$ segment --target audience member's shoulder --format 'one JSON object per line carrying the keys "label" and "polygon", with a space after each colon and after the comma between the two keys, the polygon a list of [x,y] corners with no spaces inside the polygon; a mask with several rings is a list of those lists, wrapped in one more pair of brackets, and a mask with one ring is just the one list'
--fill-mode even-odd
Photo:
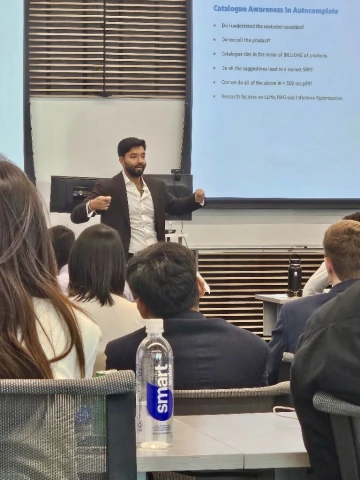
{"label": "audience member's shoulder", "polygon": [[76,309],[74,309],[74,313],[83,336],[83,338],[85,334],[88,337],[101,337],[101,330],[94,320],[89,316],[85,313]]}
{"label": "audience member's shoulder", "polygon": [[116,339],[109,342],[106,347],[105,351],[107,354],[112,351],[120,349],[124,351],[128,349],[133,349],[135,344],[136,348],[137,348],[146,335],[145,326],[129,334]]}
{"label": "audience member's shoulder", "polygon": [[113,301],[114,299],[115,304],[123,308],[125,308],[129,310],[130,311],[138,311],[136,303],[131,302],[127,299],[126,298],[119,295],[117,295],[111,294]]}
{"label": "audience member's shoulder", "polygon": [[313,295],[299,298],[285,303],[282,307],[285,311],[289,312],[297,310],[301,310],[302,308],[312,306],[316,307],[324,304],[329,297],[327,293],[321,293],[319,294]]}
{"label": "audience member's shoulder", "polygon": [[[35,311],[38,318],[43,327],[49,326],[49,327],[54,333],[56,326],[62,328],[61,318],[53,305],[49,300],[45,299],[34,298],[33,301]],[[97,324],[86,314],[76,309],[73,309],[85,346],[87,340],[97,339],[101,339],[101,331]]]}
{"label": "audience member's shoulder", "polygon": [[112,295],[112,297],[115,303],[115,305],[119,310],[120,311],[125,313],[126,315],[131,317],[138,326],[139,329],[143,327],[144,325],[144,321],[141,316],[137,307],[136,303],[132,302],[125,298],[117,295]]}
{"label": "audience member's shoulder", "polygon": [[253,342],[259,345],[259,346],[263,346],[267,348],[266,342],[257,335],[243,328],[233,325],[225,320],[220,318],[207,319],[207,320],[218,327],[221,330],[223,334],[226,334],[234,338],[241,338],[249,342]]}
{"label": "audience member's shoulder", "polygon": [[360,316],[360,281],[356,281],[353,285],[319,308],[310,318],[307,325],[306,332],[307,335],[311,334],[318,330],[335,324],[344,322],[345,320]]}

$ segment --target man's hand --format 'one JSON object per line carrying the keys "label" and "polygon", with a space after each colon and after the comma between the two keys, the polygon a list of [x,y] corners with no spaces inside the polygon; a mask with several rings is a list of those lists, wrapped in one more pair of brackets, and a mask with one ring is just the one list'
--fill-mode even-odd
{"label": "man's hand", "polygon": [[203,203],[205,200],[205,192],[203,190],[199,189],[198,188],[195,192],[195,201],[198,203]]}
{"label": "man's hand", "polygon": [[109,196],[98,196],[90,201],[89,204],[91,211],[101,211],[108,210],[109,207],[111,203],[111,197]]}

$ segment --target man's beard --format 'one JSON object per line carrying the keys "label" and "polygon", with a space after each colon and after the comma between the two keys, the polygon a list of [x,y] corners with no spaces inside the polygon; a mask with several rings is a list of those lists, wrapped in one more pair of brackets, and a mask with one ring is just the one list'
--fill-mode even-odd
{"label": "man's beard", "polygon": [[139,165],[132,168],[126,167],[126,170],[129,175],[129,176],[136,177],[140,177],[142,176],[145,169],[145,166],[141,165],[142,168],[136,168],[141,166],[139,166]]}

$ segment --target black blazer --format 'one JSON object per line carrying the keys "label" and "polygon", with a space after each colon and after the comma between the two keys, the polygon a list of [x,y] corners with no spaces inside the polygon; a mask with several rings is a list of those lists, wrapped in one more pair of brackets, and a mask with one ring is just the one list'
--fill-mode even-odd
{"label": "black blazer", "polygon": [[270,354],[267,369],[270,385],[278,383],[278,380],[280,367],[282,366],[282,357],[284,352],[288,352],[295,353],[300,336],[303,334],[306,323],[310,317],[316,310],[352,285],[357,280],[349,280],[338,284],[331,288],[329,292],[306,297],[284,304],[281,309],[277,319],[275,328],[272,333],[272,337],[269,344]]}
{"label": "black blazer", "polygon": [[[208,389],[258,387],[267,385],[266,364],[268,356],[268,346],[262,339],[252,333],[232,325],[221,319],[206,319],[201,313],[193,311],[185,311],[175,317],[164,319],[164,336],[171,345],[174,355],[174,389]],[[139,345],[146,335],[144,328],[111,342],[107,346],[105,351],[107,358],[106,369],[129,369],[135,371],[136,353]]]}
{"label": "black blazer", "polygon": [[340,468],[329,416],[314,409],[312,401],[315,393],[322,391],[332,394],[342,400],[355,404],[360,406],[360,280],[320,308],[312,315],[306,325],[305,331],[300,339],[298,349],[293,363],[291,375],[291,387],[296,411],[302,428],[305,445],[309,454],[311,464],[319,480],[341,480]]}
{"label": "black blazer", "polygon": [[[131,234],[129,211],[125,184],[123,174],[120,173],[112,178],[99,181],[86,199],[74,209],[71,215],[72,222],[77,224],[89,221],[89,217],[87,216],[86,203],[91,200],[99,196],[112,196],[111,204],[108,210],[99,212],[101,216],[101,222],[113,228],[118,231],[121,237],[126,256],[129,249]],[[153,200],[155,217],[155,230],[159,241],[165,241],[165,213],[181,216],[196,210],[202,206],[195,201],[195,194],[179,199],[175,198],[168,190],[165,184],[160,180],[144,175],[144,179],[150,191]]]}

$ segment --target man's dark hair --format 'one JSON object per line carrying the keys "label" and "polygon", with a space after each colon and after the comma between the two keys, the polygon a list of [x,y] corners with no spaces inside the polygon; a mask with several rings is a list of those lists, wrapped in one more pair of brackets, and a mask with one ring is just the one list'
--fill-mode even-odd
{"label": "man's dark hair", "polygon": [[360,212],[356,212],[354,213],[353,213],[349,215],[343,217],[343,220],[351,220],[355,221],[360,222]]}
{"label": "man's dark hair", "polygon": [[75,236],[74,232],[70,229],[62,225],[58,225],[51,228],[49,228],[49,232],[56,259],[58,270],[60,271],[68,262],[71,250],[75,242]]}
{"label": "man's dark hair", "polygon": [[118,156],[120,157],[124,157],[126,153],[128,153],[132,148],[137,147],[143,147],[145,151],[146,149],[146,144],[144,140],[133,137],[129,137],[124,139],[119,142],[118,147]]}
{"label": "man's dark hair", "polygon": [[155,318],[166,318],[180,313],[191,308],[199,302],[199,293],[196,279],[197,273],[195,256],[190,250],[179,244],[162,242],[151,246],[138,253],[130,260],[127,270],[127,277],[129,285],[135,296],[142,300]]}
{"label": "man's dark hair", "polygon": [[71,253],[69,260],[69,296],[75,297],[76,300],[85,302],[95,299],[100,302],[102,306],[107,305],[113,305],[113,300],[110,294],[123,295],[125,283],[125,272],[126,268],[124,252],[122,242],[118,233],[110,227],[102,224],[98,224],[90,227],[83,231],[76,241]]}

